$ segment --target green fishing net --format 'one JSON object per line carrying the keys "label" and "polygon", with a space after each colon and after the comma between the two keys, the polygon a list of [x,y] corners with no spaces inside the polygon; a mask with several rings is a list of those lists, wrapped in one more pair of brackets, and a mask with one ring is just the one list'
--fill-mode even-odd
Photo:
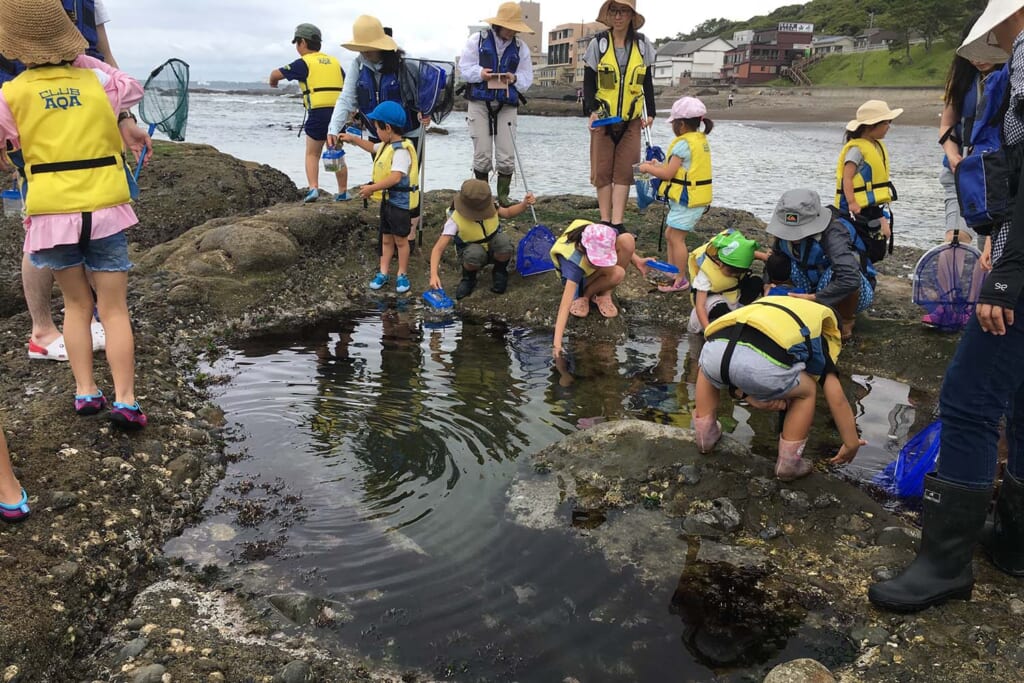
{"label": "green fishing net", "polygon": [[189,65],[180,59],[171,58],[153,70],[144,85],[144,94],[139,108],[140,118],[150,125],[150,135],[157,128],[174,141],[183,141],[187,122],[189,108],[188,99]]}

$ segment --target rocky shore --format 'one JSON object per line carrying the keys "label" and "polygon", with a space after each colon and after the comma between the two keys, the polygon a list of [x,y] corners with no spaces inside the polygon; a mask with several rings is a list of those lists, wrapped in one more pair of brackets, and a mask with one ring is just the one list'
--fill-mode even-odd
{"label": "rocky shore", "polygon": [[[247,336],[308,325],[357,307],[374,270],[376,211],[357,202],[300,204],[297,190],[279,171],[229,158],[206,146],[158,144],[152,165],[142,174],[141,225],[133,231],[130,304],[136,329],[138,392],[153,422],[134,437],[113,431],[101,417],[77,418],[70,409],[71,374],[67,365],[28,361],[23,345],[30,325],[18,285],[19,227],[8,218],[0,253],[7,273],[0,282],[4,423],[17,472],[29,493],[34,515],[21,526],[0,526],[0,678],[4,683],[88,681],[431,681],[432,675],[364,661],[355,654],[327,647],[316,633],[345,624],[345,606],[304,594],[266,597],[222,569],[177,566],[161,555],[163,544],[201,516],[204,500],[228,468],[224,414],[209,401],[197,376],[197,363]],[[536,455],[536,474],[510,487],[509,512],[522,524],[561,528],[573,542],[595,545],[617,566],[628,566],[652,586],[678,583],[678,605],[689,647],[719,680],[759,680],[765,672],[729,673],[765,633],[782,642],[796,630],[816,634],[814,657],[832,671],[798,664],[821,675],[767,680],[920,681],[1017,681],[1024,657],[1022,586],[979,560],[975,599],[906,618],[874,612],[864,599],[867,583],[900,567],[913,554],[914,526],[824,469],[790,486],[773,481],[768,460],[728,442],[713,458],[697,455],[689,430],[625,421],[587,429]],[[851,372],[882,375],[911,384],[925,407],[933,400],[956,339],[920,327],[907,276],[918,254],[907,248],[885,261],[875,307],[858,322],[856,342],[844,349],[841,366]],[[498,297],[483,289],[458,305],[462,315],[550,329],[559,286],[553,277],[515,278],[506,296]],[[652,286],[633,271],[618,292],[620,318],[573,321],[571,336],[624,336],[631,325],[649,322],[681,329],[689,298],[651,295]],[[726,596],[728,577],[759,590],[730,623],[695,622],[692,597]],[[556,230],[575,217],[598,217],[591,198],[561,196],[540,200],[537,218]],[[730,224],[760,236],[763,223],[747,213],[715,208],[705,216],[693,242]],[[437,236],[452,191],[436,191],[425,199],[426,246]],[[626,216],[640,231],[640,251],[654,253],[661,209]],[[426,288],[428,248],[416,251],[410,271],[414,293]],[[573,510],[604,517],[609,521],[590,530],[570,526]],[[532,226],[526,213],[506,226],[518,238]],[[98,353],[100,385],[110,386],[108,369]],[[454,260],[444,267],[445,284],[454,285]],[[735,647],[710,652],[708,644],[726,642]]]}

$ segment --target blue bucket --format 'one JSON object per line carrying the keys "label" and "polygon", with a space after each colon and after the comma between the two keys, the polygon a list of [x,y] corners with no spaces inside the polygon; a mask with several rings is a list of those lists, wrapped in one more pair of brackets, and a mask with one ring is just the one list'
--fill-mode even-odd
{"label": "blue bucket", "polygon": [[555,269],[550,257],[550,251],[556,240],[552,232],[545,225],[535,225],[520,241],[517,248],[516,269],[524,277],[551,271]]}

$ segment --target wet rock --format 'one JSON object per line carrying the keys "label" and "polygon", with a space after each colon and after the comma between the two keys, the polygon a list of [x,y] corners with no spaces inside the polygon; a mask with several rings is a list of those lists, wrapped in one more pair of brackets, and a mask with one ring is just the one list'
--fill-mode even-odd
{"label": "wet rock", "polygon": [[148,639],[140,637],[129,641],[119,652],[119,659],[125,660],[137,657],[145,650],[148,645]]}
{"label": "wet rock", "polygon": [[348,622],[353,618],[348,609],[340,603],[324,600],[308,594],[300,593],[271,595],[268,600],[280,613],[294,623],[301,625],[314,625],[320,627],[329,627],[338,622]]}
{"label": "wet rock", "polygon": [[15,665],[10,665],[5,668],[2,673],[2,679],[3,683],[21,683],[22,679],[20,675],[20,669]]}
{"label": "wet rock", "polygon": [[104,457],[101,461],[101,465],[106,469],[118,470],[125,461],[121,458],[112,456],[107,456],[109,457]]}
{"label": "wet rock", "polygon": [[855,533],[866,531],[871,528],[870,522],[859,515],[840,515],[835,520],[835,524],[836,528],[846,532]]}
{"label": "wet rock", "polygon": [[885,527],[878,535],[875,541],[877,545],[884,546],[891,546],[900,547],[912,550],[916,549],[918,543],[921,537],[920,531],[916,529],[912,529],[904,527]]}
{"label": "wet rock", "polygon": [[73,579],[79,574],[79,566],[76,562],[65,561],[50,569],[50,573],[56,581],[64,583]]}
{"label": "wet rock", "polygon": [[78,504],[79,499],[76,493],[65,491],[54,491],[51,495],[51,502],[50,504],[54,511],[62,511]]}
{"label": "wet rock", "polygon": [[899,574],[901,570],[888,567],[889,566],[880,566],[872,569],[872,579],[875,581],[887,581],[896,578]]}
{"label": "wet rock", "polygon": [[1014,598],[1009,603],[1009,609],[1011,614],[1021,616],[1019,615],[1024,615],[1024,601]]}
{"label": "wet rock", "polygon": [[273,679],[274,683],[305,683],[312,680],[310,667],[305,661],[299,660],[293,660],[284,666]]}
{"label": "wet rock", "polygon": [[699,468],[694,465],[685,465],[679,469],[679,482],[686,485],[695,486],[701,482],[701,476]]}
{"label": "wet rock", "polygon": [[223,664],[219,661],[211,659],[207,657],[202,657],[193,664],[195,670],[202,672],[206,672],[223,671],[225,668]]}
{"label": "wet rock", "polygon": [[790,661],[773,668],[765,678],[763,683],[835,683],[835,678],[825,666],[814,660],[805,658]]}
{"label": "wet rock", "polygon": [[709,509],[689,515],[683,520],[682,527],[687,533],[702,536],[717,537],[735,531],[743,522],[740,514],[731,500],[727,498],[720,498],[713,501]]}
{"label": "wet rock", "polygon": [[758,534],[759,539],[766,541],[775,539],[783,535],[783,531],[778,527],[774,525],[767,525]]}
{"label": "wet rock", "polygon": [[138,631],[144,627],[146,623],[145,620],[139,617],[138,617],[125,621],[124,628],[129,631]]}
{"label": "wet rock", "polygon": [[836,505],[841,501],[832,493],[824,493],[817,496],[814,500],[813,507],[817,509],[822,509]]}
{"label": "wet rock", "polygon": [[180,486],[187,480],[195,480],[199,475],[201,471],[201,463],[199,459],[192,455],[183,455],[173,460],[167,464],[167,468],[171,473],[171,481],[176,485]]}
{"label": "wet rock", "polygon": [[163,676],[166,672],[166,668],[162,665],[158,664],[153,664],[137,669],[134,673],[131,679],[132,683],[162,683]]}
{"label": "wet rock", "polygon": [[811,504],[808,494],[802,491],[798,491],[789,489],[782,489],[780,495],[785,504],[798,510],[805,511],[811,508]]}
{"label": "wet rock", "polygon": [[746,547],[725,545],[706,540],[702,540],[696,558],[697,562],[714,563],[720,563],[736,567],[757,567],[766,564],[768,559],[766,554],[761,549]]}
{"label": "wet rock", "polygon": [[[233,224],[214,228],[201,237],[198,243],[199,258],[205,263],[227,272],[250,273],[282,269],[294,264],[298,257],[296,245],[284,234],[273,228],[272,224],[256,220],[242,220]],[[209,272],[200,274],[212,274],[216,271]]]}
{"label": "wet rock", "polygon": [[890,634],[883,628],[876,626],[863,627],[855,628],[851,631],[850,635],[856,642],[870,646],[880,646],[887,642]]}
{"label": "wet rock", "polygon": [[769,496],[779,489],[778,482],[774,479],[763,477],[755,477],[747,483],[747,490],[750,496],[756,498],[764,498]]}

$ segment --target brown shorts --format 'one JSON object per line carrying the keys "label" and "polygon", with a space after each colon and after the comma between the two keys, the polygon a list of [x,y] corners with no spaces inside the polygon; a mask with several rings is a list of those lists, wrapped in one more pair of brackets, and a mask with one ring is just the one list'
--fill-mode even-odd
{"label": "brown shorts", "polygon": [[[591,185],[600,188],[610,184],[631,186],[633,182],[633,173],[632,166],[640,161],[641,137],[641,120],[637,118],[628,122],[623,126],[614,125],[591,130],[590,156],[591,160]],[[617,143],[614,138],[621,133]]]}

